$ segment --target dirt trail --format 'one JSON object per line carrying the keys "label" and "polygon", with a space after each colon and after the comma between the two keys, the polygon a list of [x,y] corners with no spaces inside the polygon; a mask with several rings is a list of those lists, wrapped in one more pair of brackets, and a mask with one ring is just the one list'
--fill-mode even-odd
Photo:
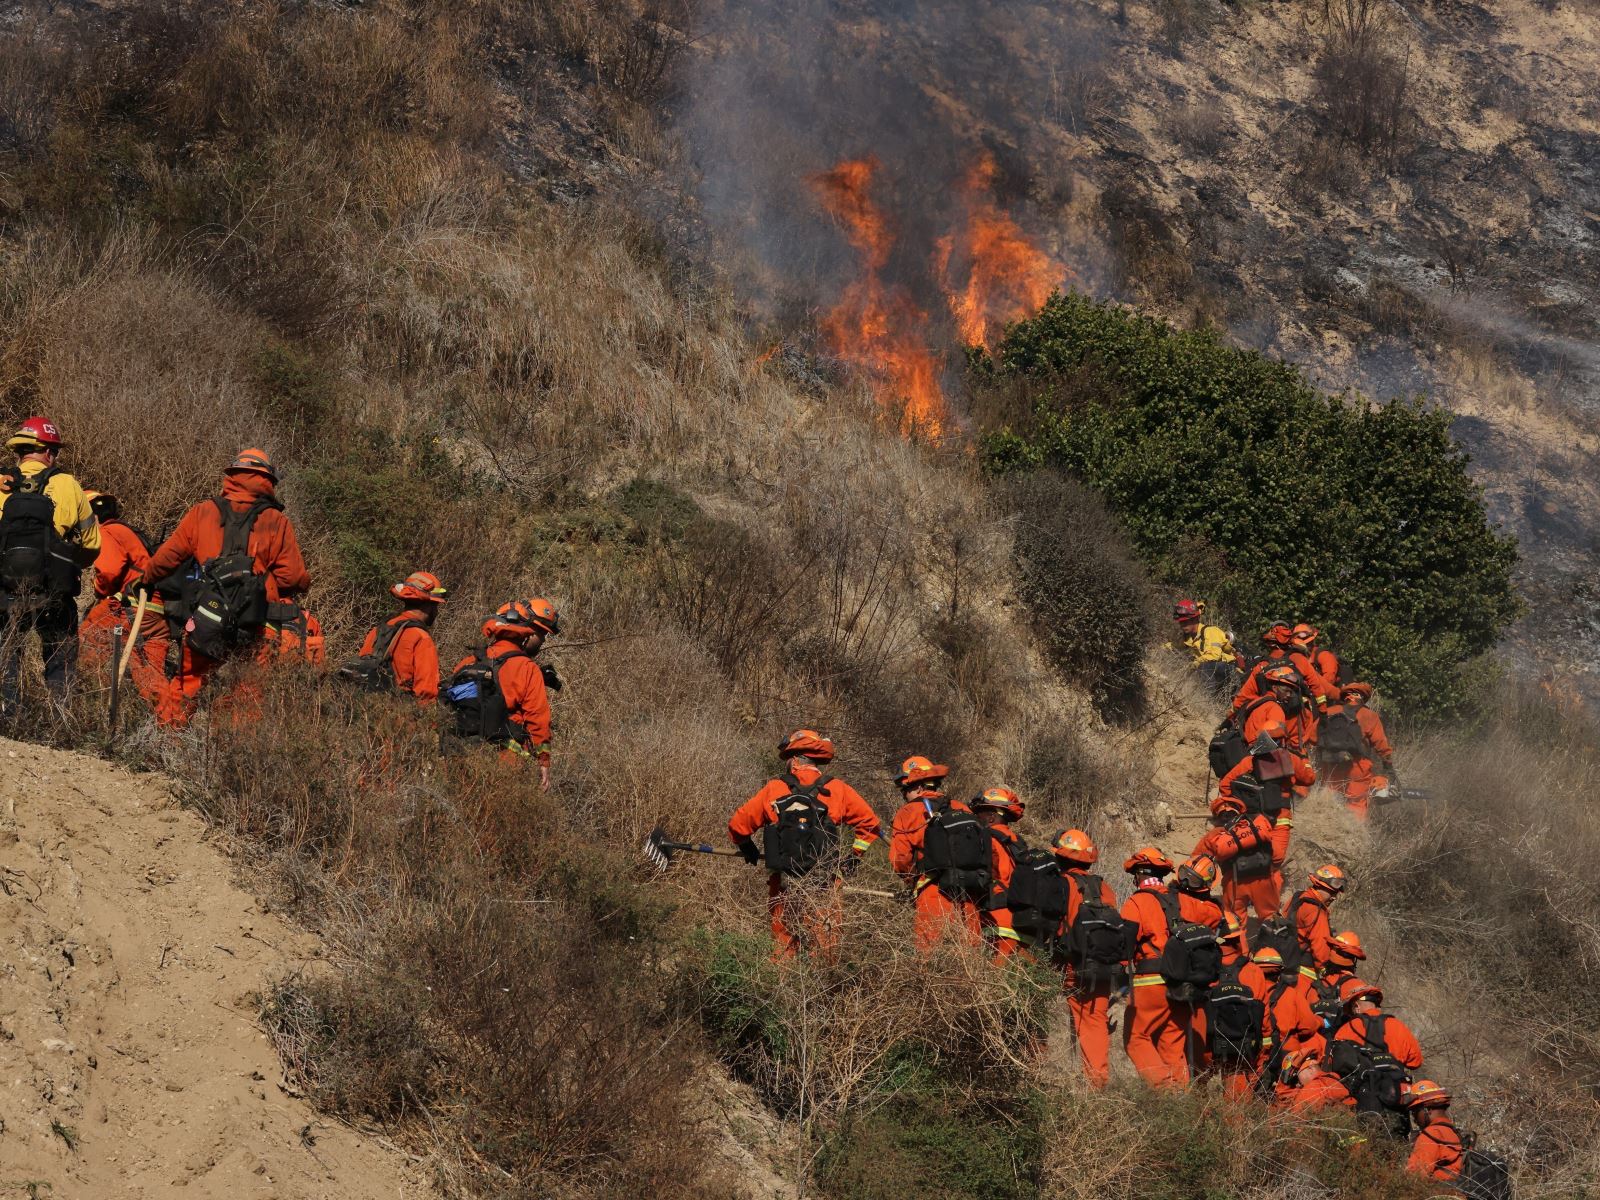
{"label": "dirt trail", "polygon": [[228,859],[206,841],[206,827],[195,814],[181,809],[158,777],[133,775],[91,758],[0,740],[0,1197],[35,1195],[51,1200],[191,1196],[373,1200],[430,1195],[398,1153],[318,1115],[279,1088],[281,1076],[272,1046],[256,1023],[252,995],[276,975],[320,953],[317,939],[279,919],[234,885]]}

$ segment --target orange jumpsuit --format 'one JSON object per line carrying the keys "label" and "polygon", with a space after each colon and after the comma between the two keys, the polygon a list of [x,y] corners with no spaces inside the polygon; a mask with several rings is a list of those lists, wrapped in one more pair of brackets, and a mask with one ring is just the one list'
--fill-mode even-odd
{"label": "orange jumpsuit", "polygon": [[[1199,895],[1179,889],[1179,913],[1185,919],[1218,931],[1223,920],[1223,908],[1209,895]],[[1206,1044],[1207,1030],[1205,1008],[1201,1005],[1191,1009],[1191,1033],[1187,1040],[1191,1056],[1190,1073],[1197,1073],[1208,1065],[1209,1055]]]}
{"label": "orange jumpsuit", "polygon": [[[1423,1056],[1420,1044],[1411,1030],[1396,1017],[1386,1015],[1383,1025],[1383,1042],[1391,1056],[1402,1066],[1413,1072],[1419,1070],[1423,1064]],[[1366,1034],[1366,1018],[1362,1016],[1353,1016],[1346,1021],[1334,1035],[1334,1041],[1353,1041],[1364,1045]]]}
{"label": "orange jumpsuit", "polygon": [[[390,647],[390,663],[398,686],[412,694],[422,705],[431,705],[436,701],[440,682],[440,667],[436,645],[426,625],[412,625],[396,635]],[[390,627],[406,621],[425,621],[427,614],[419,609],[409,608],[385,623]],[[364,655],[371,653],[376,645],[378,630],[375,626],[367,634],[358,653]]]}
{"label": "orange jumpsuit", "polygon": [[[501,638],[489,643],[483,655],[492,660],[505,659],[497,677],[512,733],[508,754],[518,756],[534,756],[542,766],[550,763],[552,718],[545,681],[538,663],[515,642]],[[473,661],[470,655],[456,664],[452,674]]]}
{"label": "orange jumpsuit", "polygon": [[[124,594],[129,583],[143,576],[150,556],[140,537],[124,523],[115,519],[101,523],[102,538],[100,551],[93,566],[96,601],[80,623],[80,666],[90,670],[111,661],[114,628],[120,625],[128,636],[138,603]],[[137,636],[137,645],[129,661],[129,674],[140,693],[154,710],[158,707],[166,688],[165,662],[169,639],[164,610],[159,597],[149,596]]]}
{"label": "orange jumpsuit", "polygon": [[1263,1040],[1261,1066],[1265,1066],[1279,1050],[1293,1052],[1312,1045],[1315,1040],[1320,1039],[1321,1022],[1312,1011],[1296,980],[1273,979],[1269,978],[1271,988],[1267,1016],[1267,1035]]}
{"label": "orange jumpsuit", "polygon": [[[1007,895],[1015,866],[1014,853],[1021,839],[1007,825],[999,824],[989,828],[991,839],[991,905],[1002,902]],[[984,936],[992,942],[997,961],[1026,950],[1026,945],[1014,929],[1011,911],[1003,905],[999,907],[986,907],[980,913],[980,928]]]}
{"label": "orange jumpsuit", "polygon": [[[952,932],[971,945],[982,941],[978,906],[971,897],[960,895],[953,898],[945,895],[934,882],[920,871],[925,829],[935,811],[946,802],[940,794],[929,792],[924,797],[909,800],[898,810],[892,824],[889,858],[891,867],[914,893],[914,937],[919,950],[927,951]],[[963,801],[951,800],[948,805],[956,811],[971,812]]]}
{"label": "orange jumpsuit", "polygon": [[[1263,972],[1229,941],[1221,944],[1223,966],[1228,967],[1239,963],[1239,980],[1265,1008],[1270,996],[1271,986]],[[1259,1070],[1259,1060],[1252,1071],[1244,1062],[1230,1063],[1231,1069],[1222,1071],[1223,1093],[1233,1099],[1242,1099],[1251,1095]],[[1262,1045],[1266,1044],[1271,1035],[1270,1014],[1264,1011],[1262,1023]]]}
{"label": "orange jumpsuit", "polygon": [[1377,771],[1377,762],[1387,762],[1394,753],[1378,713],[1362,703],[1333,706],[1327,710],[1328,714],[1340,711],[1347,712],[1354,718],[1365,738],[1371,754],[1351,761],[1325,764],[1324,779],[1328,786],[1345,798],[1347,808],[1364,820],[1369,814],[1371,792],[1389,786],[1389,778]]}
{"label": "orange jumpsuit", "polygon": [[[793,922],[797,914],[787,911],[786,899],[788,888],[784,874],[774,871],[768,876],[768,902],[775,960],[795,957],[804,941],[821,954],[831,956],[837,953],[843,916],[841,882],[837,877],[831,879],[825,895],[809,888],[798,928]],[[845,781],[833,778],[818,794],[833,821],[854,831],[852,851],[859,858],[879,836],[880,822],[865,800]],[[776,803],[792,793],[791,784],[777,777],[769,781],[734,812],[728,823],[729,835],[737,846],[752,840],[757,831],[777,821]],[[796,762],[791,768],[793,779],[806,788],[823,776],[815,766]]]}
{"label": "orange jumpsuit", "polygon": [[1227,912],[1233,915],[1243,929],[1247,922],[1249,910],[1253,907],[1258,918],[1263,919],[1276,915],[1282,891],[1270,869],[1251,879],[1241,880],[1237,877],[1236,862],[1240,852],[1239,840],[1230,833],[1230,827],[1240,820],[1247,820],[1259,841],[1273,845],[1274,823],[1272,818],[1261,812],[1247,816],[1218,814],[1227,824],[1207,831],[1196,844],[1192,855],[1208,855],[1220,865],[1222,874],[1222,903]]}
{"label": "orange jumpsuit", "polygon": [[1262,686],[1261,674],[1267,669],[1286,663],[1295,667],[1304,679],[1314,704],[1320,705],[1336,701],[1339,695],[1338,688],[1332,677],[1325,676],[1306,654],[1297,650],[1286,653],[1280,648],[1274,648],[1248,675],[1230,704],[1230,716],[1237,714],[1254,701],[1267,694],[1267,689]]}
{"label": "orange jumpsuit", "polygon": [[[268,508],[258,516],[249,534],[248,551],[254,557],[257,572],[264,576],[268,603],[291,602],[310,589],[310,581],[292,524],[282,511]],[[190,508],[172,535],[151,555],[145,577],[156,582],[173,574],[191,559],[203,563],[222,553],[224,534],[222,522],[214,504],[209,499]],[[157,718],[164,724],[185,725],[205,682],[221,664],[184,644],[180,669],[166,687]],[[264,476],[251,471],[224,474],[221,494],[235,512],[243,512],[260,499],[276,497],[273,483]],[[271,662],[279,651],[264,640],[256,655],[258,661]]]}
{"label": "orange jumpsuit", "polygon": [[[1286,860],[1292,829],[1292,807],[1287,806],[1273,812],[1272,853],[1273,864],[1270,878],[1252,883],[1250,900],[1259,913],[1267,909],[1275,913],[1281,901],[1283,864]],[[1233,791],[1234,781],[1253,772],[1256,757],[1248,755],[1219,782],[1218,797],[1212,804],[1212,812],[1217,814],[1244,802]],[[1296,796],[1304,795],[1316,778],[1309,762],[1298,753],[1293,753],[1293,773],[1290,782]]]}
{"label": "orange jumpsuit", "polygon": [[1267,691],[1262,685],[1261,675],[1267,669],[1284,663],[1286,658],[1285,652],[1280,648],[1275,647],[1268,651],[1267,656],[1255,665],[1247,675],[1230,704],[1229,718],[1235,717],[1250,704],[1266,695]]}
{"label": "orange jumpsuit", "polygon": [[[1287,730],[1286,747],[1293,754],[1294,772],[1289,785],[1295,799],[1303,799],[1316,781],[1316,774],[1308,756],[1316,740],[1317,722],[1309,708],[1304,705],[1292,717],[1276,700],[1269,700],[1255,708],[1245,722],[1243,731],[1247,745],[1253,745],[1257,737],[1274,723],[1282,723]],[[1286,859],[1293,825],[1292,806],[1286,806],[1275,813],[1274,844],[1274,869],[1278,893],[1282,888],[1282,865]]]}
{"label": "orange jumpsuit", "polygon": [[1311,1112],[1346,1107],[1354,1107],[1355,1099],[1337,1075],[1331,1072],[1322,1072],[1303,1085],[1290,1086],[1279,1083],[1274,1086],[1274,1101],[1294,1111]]}
{"label": "orange jumpsuit", "polygon": [[1433,1118],[1425,1128],[1419,1130],[1407,1161],[1407,1170],[1449,1184],[1455,1184],[1463,1165],[1465,1146],[1459,1133],[1449,1119],[1441,1116]]}
{"label": "orange jumpsuit", "polygon": [[[1083,1068],[1092,1088],[1101,1089],[1108,1085],[1110,1076],[1109,1058],[1110,1038],[1109,1026],[1110,980],[1079,983],[1074,969],[1069,963],[1064,974],[1064,989]],[[1067,912],[1063,926],[1063,933],[1071,929],[1076,920],[1083,901],[1082,880],[1087,873],[1085,868],[1069,867],[1065,874],[1071,883]],[[1116,897],[1109,885],[1101,880],[1098,902],[1115,909]]]}
{"label": "orange jumpsuit", "polygon": [[1121,917],[1137,925],[1138,932],[1132,967],[1133,976],[1124,1023],[1124,1050],[1146,1083],[1156,1087],[1182,1087],[1188,1083],[1187,1046],[1191,1028],[1190,1007],[1170,1002],[1164,979],[1155,967],[1169,936],[1168,918],[1158,895],[1168,892],[1166,884],[1147,878],[1121,908]]}
{"label": "orange jumpsuit", "polygon": [[1308,888],[1302,894],[1303,902],[1299,904],[1294,914],[1297,937],[1309,960],[1299,969],[1302,976],[1313,982],[1326,969],[1330,960],[1332,932],[1326,898],[1317,888]]}

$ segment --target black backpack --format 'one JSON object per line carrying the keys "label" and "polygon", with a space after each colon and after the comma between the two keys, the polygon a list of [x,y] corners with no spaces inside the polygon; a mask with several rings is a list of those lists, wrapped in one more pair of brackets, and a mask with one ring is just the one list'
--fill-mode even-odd
{"label": "black backpack", "polygon": [[1494,1152],[1477,1148],[1475,1135],[1469,1134],[1464,1137],[1465,1150],[1460,1171],[1456,1175],[1455,1184],[1468,1200],[1513,1200],[1509,1166],[1504,1156]]}
{"label": "black backpack", "polygon": [[1343,1021],[1343,1006],[1340,996],[1340,985],[1320,978],[1315,985],[1315,998],[1311,1005],[1313,1013],[1322,1020],[1325,1034],[1330,1040]]}
{"label": "black backpack", "polygon": [[1366,737],[1354,715],[1341,706],[1323,715],[1319,726],[1317,744],[1318,756],[1329,762],[1348,762],[1367,757],[1370,753],[1370,747]]}
{"label": "black backpack", "polygon": [[763,829],[763,855],[768,869],[792,878],[803,877],[821,863],[836,864],[839,850],[839,827],[833,820],[821,795],[833,778],[822,775],[810,785],[801,785],[793,773],[787,772],[780,778],[791,791],[773,804],[778,819]]}
{"label": "black backpack", "polygon": [[1211,770],[1218,780],[1222,779],[1249,755],[1249,747],[1245,741],[1243,731],[1248,719],[1255,709],[1275,698],[1269,694],[1257,698],[1229,720],[1213,737],[1208,747],[1208,757]]}
{"label": "black backpack", "polygon": [[346,662],[338,670],[338,676],[364,690],[372,692],[391,692],[398,686],[393,666],[393,656],[400,634],[407,629],[424,627],[423,621],[412,619],[379,627],[371,651]]}
{"label": "black backpack", "polygon": [[72,547],[56,530],[54,501],[45,494],[45,486],[61,471],[52,467],[31,476],[23,474],[19,467],[6,470],[10,491],[0,518],[0,589],[10,599],[26,597],[40,602],[78,595],[82,569]]}
{"label": "black backpack", "polygon": [[1278,951],[1283,960],[1283,972],[1286,977],[1293,978],[1307,961],[1307,954],[1300,942],[1297,925],[1297,914],[1302,903],[1310,903],[1303,890],[1293,894],[1288,904],[1279,915],[1262,921],[1256,936],[1258,946],[1268,946]]}
{"label": "black backpack", "polygon": [[1221,969],[1221,954],[1214,930],[1202,924],[1188,921],[1182,917],[1180,901],[1176,891],[1156,893],[1168,920],[1168,939],[1156,966],[1166,983],[1168,998],[1176,1003],[1193,1004],[1203,999],[1206,989],[1218,980]]}
{"label": "black backpack", "polygon": [[222,660],[234,654],[259,635],[268,618],[266,577],[257,573],[255,559],[248,549],[250,534],[257,519],[263,511],[283,508],[276,500],[263,497],[243,512],[235,512],[227,499],[214,498],[224,532],[221,552],[214,558],[193,565],[184,580],[183,606],[190,620],[188,643],[206,657]]}
{"label": "black backpack", "polygon": [[1080,901],[1076,917],[1066,932],[1063,958],[1075,969],[1078,982],[1089,985],[1119,981],[1134,951],[1137,927],[1123,918],[1117,910],[1102,901],[1103,883],[1100,877],[1087,873],[1067,876],[1065,881],[1078,889]]}
{"label": "black backpack", "polygon": [[938,808],[923,800],[929,818],[925,828],[919,870],[930,877],[947,897],[984,898],[990,890],[992,873],[991,840],[987,830],[970,811],[955,810],[948,800],[942,800]]}
{"label": "black backpack", "polygon": [[452,711],[456,722],[455,733],[462,739],[504,743],[514,736],[509,720],[509,711],[499,683],[500,672],[505,663],[514,657],[527,657],[518,650],[492,659],[484,652],[476,653],[453,673],[441,693],[441,698]]}
{"label": "black backpack", "polygon": [[1254,1064],[1261,1048],[1266,1007],[1240,979],[1244,960],[1222,967],[1219,978],[1206,995],[1207,1048],[1215,1060],[1232,1064]]}
{"label": "black backpack", "polygon": [[1057,939],[1068,910],[1070,890],[1061,870],[1061,860],[1049,851],[1030,847],[1018,840],[1005,846],[1013,861],[1013,873],[1005,894],[994,897],[992,906],[1008,908],[1012,915],[1012,928],[1018,933],[1031,938],[1039,946],[1049,946]]}
{"label": "black backpack", "polygon": [[1409,1081],[1409,1075],[1388,1050],[1382,1033],[1389,1016],[1381,1015],[1361,1017],[1364,1024],[1363,1041],[1335,1040],[1329,1067],[1343,1079],[1355,1100],[1356,1115],[1393,1137],[1404,1138],[1410,1130],[1410,1116],[1402,1098],[1404,1085]]}

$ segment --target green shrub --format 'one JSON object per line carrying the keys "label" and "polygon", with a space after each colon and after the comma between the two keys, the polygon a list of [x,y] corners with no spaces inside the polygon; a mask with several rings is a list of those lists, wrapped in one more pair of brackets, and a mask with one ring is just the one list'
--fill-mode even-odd
{"label": "green shrub", "polygon": [[1213,331],[1180,332],[1156,320],[1078,296],[1057,296],[1036,318],[1013,326],[995,358],[976,360],[981,406],[1004,413],[1007,397],[1022,394],[1033,403],[1029,424],[996,428],[986,437],[987,466],[999,474],[1048,465],[1073,473],[1102,494],[1160,578],[1204,590],[1249,628],[1283,617],[1310,621],[1369,678],[1413,717],[1443,720],[1473,704],[1473,674],[1465,665],[1489,650],[1522,607],[1512,582],[1516,544],[1491,526],[1464,453],[1450,437],[1448,416],[1414,399],[1378,404],[1359,396],[1333,396],[1314,389],[1293,366],[1229,345]]}

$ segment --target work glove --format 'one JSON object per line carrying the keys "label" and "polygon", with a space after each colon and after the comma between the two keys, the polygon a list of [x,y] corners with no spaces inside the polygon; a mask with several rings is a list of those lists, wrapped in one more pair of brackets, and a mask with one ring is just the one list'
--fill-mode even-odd
{"label": "work glove", "polygon": [[860,856],[852,852],[844,855],[839,867],[840,875],[845,878],[851,878],[856,872],[860,863]]}
{"label": "work glove", "polygon": [[745,839],[736,843],[737,848],[741,856],[747,864],[757,867],[760,863],[760,851],[752,839]]}
{"label": "work glove", "polygon": [[558,692],[562,689],[563,683],[555,667],[549,664],[540,663],[539,667],[548,690]]}

